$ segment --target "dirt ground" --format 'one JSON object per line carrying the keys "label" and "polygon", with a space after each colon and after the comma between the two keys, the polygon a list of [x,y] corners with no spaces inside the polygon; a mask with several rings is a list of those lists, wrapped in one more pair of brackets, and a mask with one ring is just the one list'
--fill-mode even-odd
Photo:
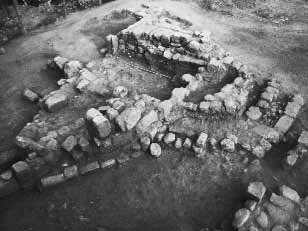
{"label": "dirt ground", "polygon": [[[74,13],[53,25],[38,28],[26,36],[15,39],[5,46],[7,53],[0,57],[0,152],[15,149],[13,138],[19,131],[36,113],[38,108],[21,98],[21,93],[25,86],[42,94],[57,89],[56,82],[59,77],[56,73],[43,69],[48,60],[58,54],[65,57],[86,62],[99,58],[99,50],[105,44],[101,38],[108,34],[124,28],[132,22],[113,22],[114,27],[107,24],[104,17],[114,10],[127,9],[138,9],[142,3],[160,6],[174,14],[190,21],[197,30],[205,29],[211,31],[213,39],[259,74],[261,78],[278,77],[288,82],[293,89],[295,83],[308,103],[308,87],[306,83],[308,70],[308,4],[303,1],[268,1],[261,6],[275,9],[275,14],[287,16],[289,21],[283,24],[274,23],[272,18],[259,17],[253,12],[257,9],[232,9],[227,13],[206,11],[190,1],[152,0],[118,0],[96,8]],[[220,167],[210,160],[206,163],[187,157],[183,158],[181,154],[168,149],[164,151],[162,159],[156,160],[145,157],[116,171],[100,172],[75,180],[42,193],[34,192],[20,192],[10,197],[0,200],[0,230],[150,230],[199,230],[207,226],[211,230],[223,224],[223,231],[231,230],[230,222],[234,212],[243,201],[247,180],[244,175],[241,179],[221,175]],[[275,164],[277,152],[271,157],[264,160],[265,172],[265,182],[271,189],[282,182],[294,187],[303,196],[308,194],[308,189],[305,177],[308,173],[308,164],[303,164],[302,168],[292,174],[284,173]],[[308,107],[305,105],[296,124],[297,128],[308,130]],[[281,149],[276,152],[286,151]]]}

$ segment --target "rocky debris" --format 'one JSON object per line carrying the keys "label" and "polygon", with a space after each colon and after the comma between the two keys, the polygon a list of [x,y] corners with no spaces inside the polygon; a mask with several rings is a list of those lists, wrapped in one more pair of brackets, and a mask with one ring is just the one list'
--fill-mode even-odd
{"label": "rocky debris", "polygon": [[174,133],[169,133],[164,136],[164,140],[165,144],[169,144],[173,143],[176,139],[176,137]]}
{"label": "rocky debris", "polygon": [[161,155],[161,150],[162,152],[160,145],[157,143],[152,143],[150,146],[150,152],[152,156],[156,157],[160,157]]}
{"label": "rocky debris", "polygon": [[122,86],[118,86],[114,88],[113,92],[113,96],[115,97],[124,98],[126,95],[127,97],[128,91],[128,89],[126,87]]}
{"label": "rocky debris", "polygon": [[39,97],[38,94],[37,94],[31,90],[27,88],[26,88],[23,93],[23,96],[27,99],[32,102],[34,102],[38,101]]}
{"label": "rocky debris", "polygon": [[81,175],[84,175],[94,171],[100,168],[98,161],[94,161],[94,162],[87,163],[86,165],[81,166],[79,170]]}
{"label": "rocky debris", "polygon": [[133,129],[137,124],[141,117],[141,113],[142,113],[140,109],[136,107],[130,107],[126,109],[116,118],[116,122],[119,126],[123,132]]}
{"label": "rocky debris", "polygon": [[220,144],[222,149],[228,152],[234,152],[235,150],[235,143],[231,140],[226,138],[224,139],[220,142]]}
{"label": "rocky debris", "polygon": [[254,106],[250,107],[246,113],[247,117],[252,120],[259,120],[262,116],[262,114],[259,108],[260,107],[252,107]]}
{"label": "rocky debris", "polygon": [[45,100],[45,104],[48,111],[53,112],[57,111],[61,109],[66,106],[68,102],[68,96],[62,93],[55,93],[53,94],[48,95],[46,99]]}
{"label": "rocky debris", "polygon": [[249,184],[248,189],[248,193],[258,200],[259,201],[261,201],[262,200],[264,195],[266,191],[266,188],[262,182],[253,182]]}
{"label": "rocky debris", "polygon": [[28,163],[24,161],[20,161],[12,165],[12,170],[17,180],[21,187],[25,189],[30,188],[33,186],[34,182],[31,169]]}
{"label": "rocky debris", "polygon": [[77,144],[77,140],[75,136],[69,136],[69,138],[68,136],[62,144],[62,148],[68,152],[71,152]]}
{"label": "rocky debris", "polygon": [[61,183],[65,182],[66,179],[65,178],[63,173],[55,175],[45,177],[41,179],[40,184],[41,184],[40,187],[44,188],[57,185]]}
{"label": "rocky debris", "polygon": [[108,119],[102,115],[99,111],[93,108],[92,108],[87,111],[86,116],[87,121],[90,123],[90,127],[94,129],[94,131],[89,130],[90,134],[92,132],[93,135],[99,138],[104,138],[108,137],[111,132],[111,125]]}

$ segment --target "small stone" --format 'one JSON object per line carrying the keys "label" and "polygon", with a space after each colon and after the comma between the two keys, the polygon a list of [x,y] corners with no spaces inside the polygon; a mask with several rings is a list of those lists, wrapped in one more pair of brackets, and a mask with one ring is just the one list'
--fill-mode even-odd
{"label": "small stone", "polygon": [[192,147],[196,155],[196,157],[201,157],[205,156],[205,151],[204,147],[199,147],[195,145],[192,146]]}
{"label": "small stone", "polygon": [[183,144],[183,147],[187,149],[191,149],[192,145],[192,142],[190,138],[186,138]]}
{"label": "small stone", "polygon": [[146,151],[149,147],[151,143],[151,139],[149,137],[145,136],[141,138],[140,141],[142,148],[142,150]]}
{"label": "small stone", "polygon": [[174,142],[176,138],[174,133],[169,133],[164,137],[164,141],[166,144],[170,144]]}
{"label": "small stone", "polygon": [[258,102],[258,106],[262,108],[265,108],[266,109],[270,107],[270,105],[267,101],[263,100],[261,100]]}
{"label": "small stone", "polygon": [[200,103],[199,108],[201,112],[203,112],[208,113],[210,108],[210,102],[206,102],[204,101]]}
{"label": "small stone", "polygon": [[304,100],[302,96],[297,94],[297,96],[296,94],[293,98],[293,102],[294,102],[300,105],[301,106],[305,105],[304,104]]}
{"label": "small stone", "polygon": [[205,96],[204,99],[206,101],[214,101],[215,99],[216,98],[212,95],[209,95],[209,94]]}
{"label": "small stone", "polygon": [[4,47],[0,47],[0,55],[4,55],[6,52],[5,48]]}
{"label": "small stone", "polygon": [[233,221],[233,225],[235,228],[239,228],[243,226],[247,221],[249,218],[251,213],[250,212],[248,209],[243,208],[243,209],[238,210],[235,214],[234,220]]}
{"label": "small stone", "polygon": [[69,138],[68,136],[62,144],[62,148],[68,152],[71,152],[77,144],[77,140],[75,136],[69,136]]}
{"label": "small stone", "polygon": [[262,182],[253,182],[249,184],[248,189],[248,193],[254,197],[255,198],[259,200],[257,201],[261,201],[262,200],[264,195],[266,191],[266,188]]}
{"label": "small stone", "polygon": [[230,140],[236,144],[238,144],[238,140],[237,136],[236,136],[233,134],[228,134],[226,138]]}
{"label": "small stone", "polygon": [[175,144],[175,148],[177,149],[181,149],[183,145],[183,142],[181,138],[177,138]]}
{"label": "small stone", "polygon": [[250,107],[246,113],[247,117],[252,120],[259,120],[262,116],[262,114],[259,108],[260,107],[256,107],[252,106],[253,107]]}
{"label": "small stone", "polygon": [[300,197],[296,191],[284,185],[279,188],[281,195],[297,203],[301,202],[300,201]]}
{"label": "small stone", "polygon": [[298,139],[298,144],[304,145],[304,146],[308,147],[308,133],[307,131],[303,131]]}
{"label": "small stone", "polygon": [[150,147],[150,152],[152,156],[157,157],[161,156],[161,150],[162,152],[160,145],[157,143],[152,143]]}
{"label": "small stone", "polygon": [[34,102],[38,101],[39,97],[38,94],[37,94],[31,90],[29,89],[25,89],[23,93],[24,97],[29,100],[29,101]]}
{"label": "small stone", "polygon": [[263,158],[264,157],[266,153],[263,147],[259,145],[257,145],[257,146],[253,148],[252,153],[253,154],[257,157],[259,158]]}
{"label": "small stone", "polygon": [[89,163],[81,167],[80,168],[80,174],[83,175],[87,174],[87,173],[91,172],[100,168],[98,161],[94,161],[94,162]]}
{"label": "small stone", "polygon": [[216,150],[217,142],[217,140],[213,137],[211,137],[209,141],[209,143],[211,150]]}
{"label": "small stone", "polygon": [[123,153],[121,154],[120,155],[120,156],[116,158],[117,161],[119,165],[122,165],[130,160],[130,159],[129,155]]}
{"label": "small stone", "polygon": [[101,162],[100,166],[102,169],[109,168],[113,167],[116,163],[116,160],[114,159],[109,159],[111,160],[103,161]]}
{"label": "small stone", "polygon": [[264,228],[265,229],[267,228],[269,224],[268,217],[265,212],[261,211],[259,215],[256,218],[256,220],[260,227]]}
{"label": "small stone", "polygon": [[260,142],[260,144],[265,151],[267,151],[271,150],[272,146],[271,143],[266,140],[267,139],[262,138]]}
{"label": "small stone", "polygon": [[208,136],[208,134],[207,134],[203,132],[201,133],[200,134],[196,142],[196,146],[199,147],[205,147],[207,142]]}
{"label": "small stone", "polygon": [[261,98],[271,103],[274,99],[274,94],[269,92],[264,92],[261,94]]}
{"label": "small stone", "polygon": [[73,166],[69,166],[65,168],[64,169],[64,177],[68,179],[70,179],[78,176],[78,167],[75,165],[71,165]]}
{"label": "small stone", "polygon": [[296,163],[299,157],[295,152],[292,152],[288,154],[288,157],[287,155],[285,162],[286,160],[287,165],[292,166],[294,166]]}
{"label": "small stone", "polygon": [[235,144],[232,140],[228,139],[223,139],[220,143],[222,149],[228,152],[234,152],[235,150]]}
{"label": "small stone", "polygon": [[122,86],[118,86],[114,88],[113,92],[113,96],[115,97],[124,98],[126,95],[127,97],[128,91],[128,89],[126,87]]}
{"label": "small stone", "polygon": [[89,141],[84,137],[83,136],[78,139],[78,144],[82,151],[87,152],[89,151],[90,145]]}
{"label": "small stone", "polygon": [[101,140],[95,137],[94,136],[93,142],[94,140],[95,145],[98,147],[102,146],[102,144]]}
{"label": "small stone", "polygon": [[156,136],[156,141],[158,142],[162,142],[165,135],[164,133],[157,133]]}

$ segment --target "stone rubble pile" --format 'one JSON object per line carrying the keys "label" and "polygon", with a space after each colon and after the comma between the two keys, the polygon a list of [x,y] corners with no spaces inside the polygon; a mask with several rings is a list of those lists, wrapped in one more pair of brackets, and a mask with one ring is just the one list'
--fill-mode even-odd
{"label": "stone rubble pile", "polygon": [[243,231],[283,231],[306,230],[308,229],[308,202],[307,204],[308,196],[304,199],[300,198],[299,194],[295,190],[283,185],[279,189],[279,195],[274,192],[270,193],[271,192],[266,193],[267,190],[263,183],[259,182],[253,182],[249,184],[247,192],[249,198],[245,203],[245,207],[238,210],[235,214],[233,222],[233,225],[236,230]]}

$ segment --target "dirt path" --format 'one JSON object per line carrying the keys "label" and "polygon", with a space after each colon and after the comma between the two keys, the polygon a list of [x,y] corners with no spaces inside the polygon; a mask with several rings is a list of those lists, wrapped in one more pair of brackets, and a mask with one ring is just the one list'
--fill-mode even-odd
{"label": "dirt path", "polygon": [[[240,182],[218,182],[216,187],[213,182],[203,182],[209,173],[204,169],[199,173],[182,172],[189,167],[199,169],[198,163],[180,162],[169,170],[171,160],[151,161],[145,158],[118,171],[106,173],[98,173],[69,183],[41,194],[33,192],[22,193],[0,202],[0,230],[104,230],[103,228],[114,230],[195,230],[205,225],[212,227],[225,220],[227,224],[242,196]],[[104,35],[101,31],[87,30],[91,33],[84,33],[85,28],[94,28],[94,24],[101,23],[104,17],[115,9],[138,8],[146,0],[118,0],[96,8],[72,14],[65,20],[33,32],[29,35],[12,41],[6,48],[8,53],[0,58],[0,130],[0,152],[14,147],[11,140],[19,130],[37,112],[37,107],[30,104],[20,97],[22,90],[28,87],[42,94],[55,89],[58,76],[42,70],[48,59],[57,54],[86,62],[99,57],[99,48],[98,34]],[[157,0],[149,3],[165,8],[174,14],[191,21],[198,30],[206,29],[212,31],[212,37],[227,50],[244,62],[251,65],[262,77],[279,76],[289,82],[292,88],[291,80],[298,85],[300,90],[308,103],[308,85],[305,84],[308,71],[308,24],[308,9],[300,5],[301,1],[294,1],[282,6],[289,10],[290,14],[296,13],[289,24],[278,26],[258,18],[249,12],[235,11],[232,17],[202,10],[195,4],[176,1]],[[300,123],[308,130],[307,105],[300,115]],[[216,206],[215,215],[208,216]],[[230,197],[220,198],[229,193]],[[216,204],[210,203],[211,200],[220,203]],[[210,184],[213,191],[207,189]],[[300,192],[307,193],[302,188]],[[212,220],[208,217],[217,217]]]}

